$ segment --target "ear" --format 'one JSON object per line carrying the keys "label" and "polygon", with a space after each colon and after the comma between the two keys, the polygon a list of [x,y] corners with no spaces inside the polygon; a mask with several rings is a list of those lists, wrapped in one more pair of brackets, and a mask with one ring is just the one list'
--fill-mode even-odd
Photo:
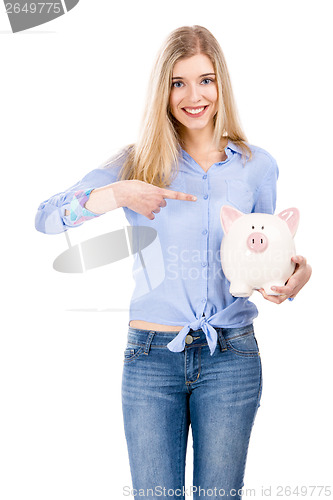
{"label": "ear", "polygon": [[299,222],[300,214],[298,209],[293,207],[285,210],[279,213],[278,216],[286,222],[292,235],[293,236],[294,236],[297,230]]}
{"label": "ear", "polygon": [[235,220],[244,215],[243,213],[236,209],[232,207],[227,205],[223,205],[220,212],[221,224],[224,232],[226,235],[229,231],[231,226]]}

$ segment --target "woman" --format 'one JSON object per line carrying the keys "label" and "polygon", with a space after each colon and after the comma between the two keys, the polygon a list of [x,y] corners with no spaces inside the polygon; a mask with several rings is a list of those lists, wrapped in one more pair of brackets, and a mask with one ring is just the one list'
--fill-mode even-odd
{"label": "woman", "polygon": [[[223,274],[219,258],[220,243],[223,236],[220,220],[220,209],[223,204],[231,204],[245,213],[258,212],[274,213],[276,200],[277,163],[267,151],[247,143],[238,120],[227,67],[219,44],[208,30],[199,26],[177,28],[169,35],[159,53],[152,73],[140,139],[101,168],[93,170],[74,186],[42,203],[36,217],[36,229],[46,233],[58,233],[121,206],[130,224],[138,228],[154,228],[158,237],[145,251],[146,266],[142,266],[142,252],[135,255],[133,272],[136,285],[131,301],[127,343],[124,355],[122,390],[123,417],[133,484],[134,494],[151,498],[185,498],[185,462],[189,423],[192,428],[194,461],[193,498],[240,498],[250,434],[260,402],[262,387],[261,361],[252,323],[258,312],[255,305],[245,298],[236,298],[230,295],[228,282]],[[296,270],[284,287],[277,287],[278,297],[260,290],[265,299],[278,303],[295,296],[310,277],[311,269],[304,257],[295,256]],[[144,236],[139,232],[135,243],[144,245]]]}

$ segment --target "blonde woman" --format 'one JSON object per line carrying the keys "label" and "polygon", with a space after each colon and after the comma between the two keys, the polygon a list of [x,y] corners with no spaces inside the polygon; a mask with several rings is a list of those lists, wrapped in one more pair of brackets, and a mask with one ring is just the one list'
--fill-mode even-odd
{"label": "blonde woman", "polygon": [[[246,298],[236,298],[230,295],[228,282],[223,274],[219,258],[220,244],[223,236],[220,220],[220,207],[228,203],[246,213],[259,212],[274,213],[278,170],[275,159],[266,151],[248,143],[238,120],[227,67],[221,48],[212,34],[200,25],[173,30],[158,53],[151,78],[141,135],[136,143],[127,147],[116,157],[89,173],[74,186],[42,203],[36,216],[36,229],[46,233],[59,233],[121,206],[130,224],[136,227],[149,227],[156,230],[158,242],[149,253],[149,277],[136,254],[134,264],[136,286],[131,300],[127,340],[123,361],[122,406],[134,495],[152,498],[185,498],[185,462],[189,425],[192,429],[194,462],[193,498],[240,498],[250,435],[261,397],[262,385],[261,361],[252,323],[258,312],[256,306]],[[304,257],[295,256],[296,270],[284,287],[278,287],[279,296],[267,295],[261,290],[265,299],[278,303],[294,298],[310,277],[311,269]],[[151,286],[147,291],[147,278]]]}

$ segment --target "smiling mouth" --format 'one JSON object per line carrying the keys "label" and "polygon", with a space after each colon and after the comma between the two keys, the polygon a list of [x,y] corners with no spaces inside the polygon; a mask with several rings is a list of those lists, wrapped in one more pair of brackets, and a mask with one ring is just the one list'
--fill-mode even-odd
{"label": "smiling mouth", "polygon": [[208,107],[208,105],[204,106],[198,107],[186,107],[182,108],[182,109],[187,116],[196,117],[202,116],[205,112]]}

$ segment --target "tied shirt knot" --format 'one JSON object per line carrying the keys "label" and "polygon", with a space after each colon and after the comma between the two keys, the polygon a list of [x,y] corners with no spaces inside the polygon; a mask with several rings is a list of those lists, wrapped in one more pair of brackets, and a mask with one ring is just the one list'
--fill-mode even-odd
{"label": "tied shirt knot", "polygon": [[216,348],[217,340],[217,333],[214,327],[208,323],[210,318],[202,317],[190,323],[189,323],[182,328],[174,339],[167,344],[168,349],[173,352],[182,352],[185,348],[185,339],[190,329],[195,330],[201,329],[204,331],[210,351],[212,356]]}

